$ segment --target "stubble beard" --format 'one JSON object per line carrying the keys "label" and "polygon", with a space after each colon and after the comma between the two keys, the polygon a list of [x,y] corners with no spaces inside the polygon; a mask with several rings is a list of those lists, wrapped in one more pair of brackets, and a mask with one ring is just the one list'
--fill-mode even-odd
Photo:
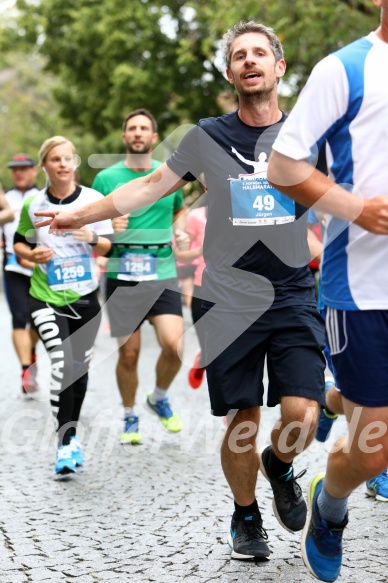
{"label": "stubble beard", "polygon": [[152,150],[152,143],[150,139],[148,142],[144,142],[142,147],[141,148],[137,148],[133,147],[129,141],[126,141],[125,144],[126,150],[128,154],[141,155],[149,154]]}
{"label": "stubble beard", "polygon": [[131,154],[135,154],[140,155],[148,154],[150,150],[149,146],[145,145],[141,148],[140,149],[134,148],[130,145],[127,144],[126,149],[127,147],[127,153]]}
{"label": "stubble beard", "polygon": [[243,89],[239,92],[239,97],[246,103],[250,105],[260,105],[265,104],[271,101],[275,90],[275,84],[269,88],[263,88],[258,90],[252,91],[247,91]]}

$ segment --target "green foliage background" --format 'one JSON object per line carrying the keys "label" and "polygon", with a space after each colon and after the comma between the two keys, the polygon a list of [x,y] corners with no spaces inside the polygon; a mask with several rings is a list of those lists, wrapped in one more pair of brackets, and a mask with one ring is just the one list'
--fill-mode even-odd
{"label": "green foliage background", "polygon": [[3,146],[0,152],[0,176],[5,186],[9,186],[9,176],[4,166],[15,152],[25,151],[35,157],[42,141],[51,135],[64,134],[74,141],[83,162],[80,169],[81,183],[90,184],[95,173],[87,164],[88,156],[93,153],[116,153],[121,151],[121,122],[127,112],[138,107],[148,107],[159,121],[160,136],[164,140],[179,124],[196,122],[199,118],[219,114],[235,106],[235,97],[220,68],[218,52],[219,40],[227,29],[238,21],[254,19],[274,28],[284,45],[287,64],[286,82],[288,91],[281,99],[282,109],[290,109],[315,63],[328,53],[376,28],[380,17],[371,0],[256,0],[244,0],[243,4],[230,0],[165,1],[127,0],[17,0],[17,15],[2,18],[0,32],[0,124]]}

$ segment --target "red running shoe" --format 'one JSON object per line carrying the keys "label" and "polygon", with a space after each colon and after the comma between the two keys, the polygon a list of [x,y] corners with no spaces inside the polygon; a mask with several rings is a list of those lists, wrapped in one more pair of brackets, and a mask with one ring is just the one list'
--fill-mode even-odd
{"label": "red running shoe", "polygon": [[196,355],[192,366],[189,371],[188,376],[188,381],[191,387],[191,388],[195,389],[199,388],[203,380],[205,372],[205,368],[200,366],[200,361],[202,353],[201,351],[198,351]]}
{"label": "red running shoe", "polygon": [[39,390],[34,372],[36,372],[31,370],[32,367],[29,368],[22,371],[22,391],[23,395],[28,396],[33,393],[37,392]]}

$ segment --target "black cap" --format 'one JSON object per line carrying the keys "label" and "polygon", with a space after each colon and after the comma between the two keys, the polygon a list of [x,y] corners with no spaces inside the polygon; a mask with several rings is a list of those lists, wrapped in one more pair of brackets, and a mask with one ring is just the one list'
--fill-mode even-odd
{"label": "black cap", "polygon": [[36,164],[32,158],[25,154],[15,154],[12,159],[7,165],[8,168],[23,167],[32,167],[36,166]]}

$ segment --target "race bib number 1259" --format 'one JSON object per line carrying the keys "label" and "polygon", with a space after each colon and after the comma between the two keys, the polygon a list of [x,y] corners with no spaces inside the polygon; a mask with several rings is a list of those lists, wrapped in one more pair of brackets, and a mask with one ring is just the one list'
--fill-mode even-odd
{"label": "race bib number 1259", "polygon": [[71,289],[75,290],[80,287],[81,284],[92,279],[90,256],[84,255],[80,256],[65,258],[55,258],[47,264],[47,272],[48,284],[53,291],[58,291],[66,289]]}

